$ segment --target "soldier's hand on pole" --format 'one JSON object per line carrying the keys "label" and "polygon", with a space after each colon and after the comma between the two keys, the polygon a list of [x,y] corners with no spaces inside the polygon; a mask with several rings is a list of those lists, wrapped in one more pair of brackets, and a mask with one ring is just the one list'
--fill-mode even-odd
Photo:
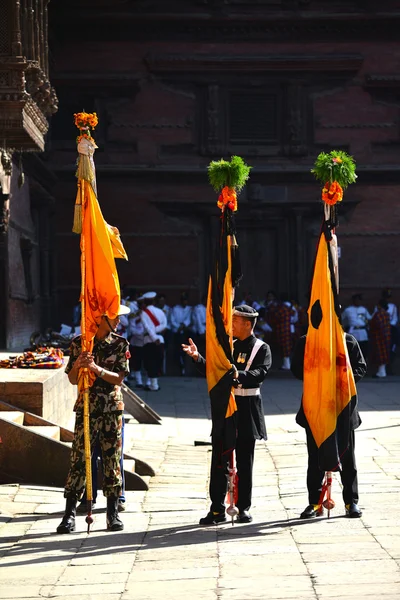
{"label": "soldier's hand on pole", "polygon": [[197,362],[198,361],[199,353],[197,347],[193,341],[192,338],[189,338],[189,344],[182,344],[182,348],[185,353],[192,358]]}

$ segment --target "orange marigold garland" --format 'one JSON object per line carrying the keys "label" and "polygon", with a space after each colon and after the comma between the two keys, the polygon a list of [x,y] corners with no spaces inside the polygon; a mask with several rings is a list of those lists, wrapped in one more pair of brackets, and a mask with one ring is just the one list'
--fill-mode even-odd
{"label": "orange marigold garland", "polygon": [[80,130],[80,134],[77,138],[77,144],[83,139],[81,138],[92,139],[91,132],[98,124],[98,120],[97,113],[91,113],[81,112],[74,114],[74,120],[76,127]]}
{"label": "orange marigold garland", "polygon": [[325,203],[329,205],[333,205],[337,203],[342,201],[343,197],[343,190],[338,182],[335,181],[331,183],[327,182],[322,190],[322,199]]}
{"label": "orange marigold garland", "polygon": [[236,212],[237,210],[237,196],[236,191],[232,188],[225,186],[222,190],[220,195],[218,199],[217,205],[222,211],[227,206],[231,211]]}

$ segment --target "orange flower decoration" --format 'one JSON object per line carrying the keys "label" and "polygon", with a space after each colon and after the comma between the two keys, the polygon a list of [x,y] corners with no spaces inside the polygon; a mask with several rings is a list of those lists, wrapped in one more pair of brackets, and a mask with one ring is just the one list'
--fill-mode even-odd
{"label": "orange flower decoration", "polygon": [[237,198],[236,191],[232,188],[225,186],[222,190],[220,195],[218,199],[217,205],[222,211],[225,210],[225,207],[229,208],[233,212],[237,211]]}
{"label": "orange flower decoration", "polygon": [[88,129],[89,127],[93,129],[97,126],[98,122],[98,118],[96,113],[90,113],[83,112],[74,114],[74,121],[76,126],[80,129]]}
{"label": "orange flower decoration", "polygon": [[331,183],[327,181],[322,191],[322,199],[325,203],[329,205],[333,205],[337,203],[342,201],[343,197],[343,190],[338,182],[335,181]]}

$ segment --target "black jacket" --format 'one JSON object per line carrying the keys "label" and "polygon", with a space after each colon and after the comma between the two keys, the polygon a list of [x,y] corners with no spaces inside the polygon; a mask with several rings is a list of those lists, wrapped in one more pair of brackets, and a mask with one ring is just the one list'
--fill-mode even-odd
{"label": "black jacket", "polygon": [[[234,362],[239,374],[238,380],[243,389],[256,388],[260,387],[266,376],[271,366],[272,362],[270,347],[264,343],[258,350],[248,371],[244,370],[249,359],[253,347],[257,339],[253,334],[243,341],[237,340],[234,343],[234,350],[233,354]],[[238,409],[238,436],[249,439],[267,439],[264,414],[261,395],[260,394],[252,396],[235,396]],[[205,374],[205,359],[200,354],[197,364],[200,370]]]}
{"label": "black jacket", "polygon": [[[346,333],[346,343],[349,355],[351,365],[354,376],[356,382],[362,379],[366,373],[367,367],[364,357],[357,341],[351,334]],[[303,380],[303,371],[306,336],[304,335],[298,341],[293,352],[291,364],[291,370],[294,376],[298,379]],[[350,428],[353,430],[359,427],[362,422],[357,409],[357,394],[351,398],[350,405]],[[300,408],[296,416],[296,421],[301,427],[308,428],[308,424],[304,412],[302,402]]]}

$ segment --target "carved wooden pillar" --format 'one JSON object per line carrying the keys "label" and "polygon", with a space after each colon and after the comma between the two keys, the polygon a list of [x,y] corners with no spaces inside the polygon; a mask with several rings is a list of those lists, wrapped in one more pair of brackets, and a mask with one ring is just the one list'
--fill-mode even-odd
{"label": "carved wooden pillar", "polygon": [[33,0],[27,0],[27,29],[28,33],[27,40],[27,44],[29,48],[29,60],[36,60],[35,47],[35,40],[34,23],[34,19]]}
{"label": "carved wooden pillar", "polygon": [[22,54],[21,34],[20,13],[21,8],[20,5],[20,0],[15,0],[13,9],[14,9],[13,21],[12,44],[12,52],[13,56],[21,56]]}
{"label": "carved wooden pillar", "polygon": [[34,41],[35,53],[35,57],[37,61],[40,61],[40,41],[39,20],[38,16],[39,12],[39,0],[34,0],[33,2],[34,12],[33,16],[34,22]]}
{"label": "carved wooden pillar", "polygon": [[9,215],[9,204],[10,186],[12,167],[11,155],[0,148],[0,291],[0,348],[5,349],[7,345],[8,315],[9,282],[8,257],[8,237]]}
{"label": "carved wooden pillar", "polygon": [[43,0],[39,0],[39,13],[38,17],[39,25],[39,30],[40,52],[40,56],[39,63],[40,61],[40,66],[44,71],[45,59],[45,52],[44,29],[44,4]]}
{"label": "carved wooden pillar", "polygon": [[44,63],[42,67],[48,78],[49,75],[49,61],[48,30],[48,4],[50,0],[44,0]]}

